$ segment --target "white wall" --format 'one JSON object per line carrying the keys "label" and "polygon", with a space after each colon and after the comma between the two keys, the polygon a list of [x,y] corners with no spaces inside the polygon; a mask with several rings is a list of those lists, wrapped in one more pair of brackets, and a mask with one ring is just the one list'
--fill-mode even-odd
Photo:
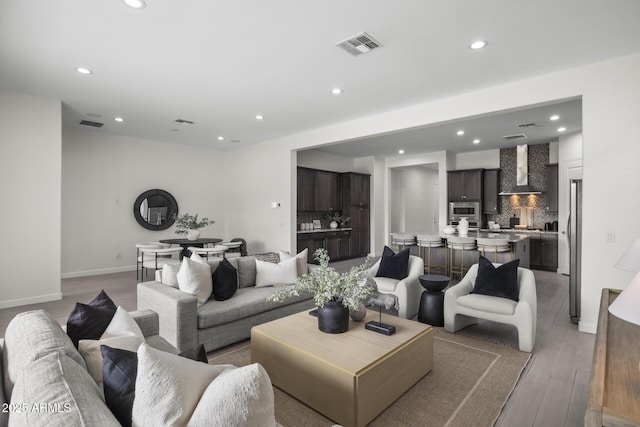
{"label": "white wall", "polygon": [[[583,96],[584,174],[584,216],[582,314],[581,329],[595,331],[600,293],[602,286],[624,287],[632,277],[630,273],[617,270],[612,266],[634,238],[640,235],[640,225],[637,221],[629,222],[626,213],[640,211],[640,198],[618,196],[637,194],[640,171],[636,166],[640,148],[636,135],[627,131],[640,115],[640,78],[640,53],[612,60],[548,74],[359,119],[263,143],[259,147],[241,148],[229,155],[226,167],[240,168],[249,166],[249,180],[237,187],[233,198],[228,198],[227,209],[241,212],[230,226],[233,231],[247,224],[259,239],[272,247],[287,246],[295,248],[295,226],[290,222],[296,213],[291,207],[291,200],[295,200],[295,162],[291,158],[291,150],[315,147],[352,139],[488,113]],[[289,198],[288,212],[281,216],[263,215],[268,194]],[[614,244],[604,244],[604,223],[610,223],[618,238]]]}
{"label": "white wall", "polygon": [[316,150],[302,150],[297,152],[297,164],[298,166],[331,171],[338,172],[348,172],[353,171],[353,159],[348,157],[340,156]]}
{"label": "white wall", "polygon": [[119,136],[102,132],[64,128],[62,148],[62,276],[69,277],[108,273],[135,269],[135,243],[178,237],[172,227],[163,231],[146,230],[137,223],[133,215],[133,203],[143,191],[157,188],[169,191],[176,199],[180,213],[196,214],[217,221],[214,225],[202,229],[202,236],[225,238],[225,219],[223,187],[226,181],[232,181],[238,174],[226,178],[223,172],[223,155],[215,150]]}
{"label": "white wall", "polygon": [[0,269],[2,276],[0,283],[0,308],[56,300],[61,298],[60,264],[60,251],[61,233],[60,228],[61,186],[61,105],[59,101],[4,91],[0,91],[0,192],[3,204],[0,210],[0,223],[2,227],[2,248],[0,252]]}
{"label": "white wall", "polygon": [[455,154],[455,167],[451,170],[459,170],[483,168],[492,169],[500,168],[500,152],[498,148],[493,150],[487,150],[464,153],[459,153]]}

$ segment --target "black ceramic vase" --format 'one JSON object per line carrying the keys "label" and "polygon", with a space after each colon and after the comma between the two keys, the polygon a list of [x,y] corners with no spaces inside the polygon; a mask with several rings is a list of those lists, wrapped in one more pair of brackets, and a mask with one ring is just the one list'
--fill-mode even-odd
{"label": "black ceramic vase", "polygon": [[318,307],[317,311],[318,315],[318,326],[321,332],[336,334],[339,333],[343,333],[347,331],[349,326],[349,309],[345,307],[339,302],[333,301],[329,301],[322,307]]}

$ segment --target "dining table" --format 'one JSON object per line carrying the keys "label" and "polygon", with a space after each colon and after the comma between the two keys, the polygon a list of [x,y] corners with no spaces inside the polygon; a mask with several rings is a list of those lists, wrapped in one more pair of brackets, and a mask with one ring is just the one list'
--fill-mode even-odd
{"label": "dining table", "polygon": [[186,238],[175,238],[171,239],[162,239],[158,242],[174,245],[180,245],[183,249],[181,253],[180,260],[185,256],[189,257],[191,255],[191,251],[188,250],[189,247],[203,247],[208,244],[216,244],[222,242],[222,238],[199,238],[195,240],[190,240]]}

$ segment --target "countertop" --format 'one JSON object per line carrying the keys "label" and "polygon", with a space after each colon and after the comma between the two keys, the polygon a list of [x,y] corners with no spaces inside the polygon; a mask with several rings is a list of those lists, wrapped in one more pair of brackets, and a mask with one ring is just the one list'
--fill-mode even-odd
{"label": "countertop", "polygon": [[518,229],[502,228],[498,230],[492,230],[484,229],[480,230],[483,232],[498,233],[514,233],[545,234],[554,234],[556,235],[560,233],[557,231],[547,231],[539,229]]}
{"label": "countertop", "polygon": [[314,233],[331,232],[350,231],[353,229],[348,227],[344,227],[342,228],[338,228],[334,229],[328,228],[323,228],[308,230],[301,230],[297,231],[297,234]]}
{"label": "countertop", "polygon": [[503,239],[507,239],[511,243],[516,243],[526,239],[530,238],[531,233],[520,233],[519,231],[515,230],[509,233],[491,232],[487,230],[483,230],[481,231],[469,231],[466,236],[459,236],[457,232],[450,234],[441,233],[441,237],[445,238],[445,239],[449,236],[477,238]]}

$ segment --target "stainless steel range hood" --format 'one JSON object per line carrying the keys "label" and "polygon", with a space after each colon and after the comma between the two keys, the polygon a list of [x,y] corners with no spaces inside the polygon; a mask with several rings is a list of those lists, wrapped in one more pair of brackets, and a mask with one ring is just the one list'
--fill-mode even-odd
{"label": "stainless steel range hood", "polygon": [[509,191],[504,191],[498,194],[503,196],[514,195],[528,195],[533,194],[538,195],[543,193],[537,190],[528,184],[528,147],[525,143],[521,145],[517,145],[516,150],[516,186],[512,187]]}

